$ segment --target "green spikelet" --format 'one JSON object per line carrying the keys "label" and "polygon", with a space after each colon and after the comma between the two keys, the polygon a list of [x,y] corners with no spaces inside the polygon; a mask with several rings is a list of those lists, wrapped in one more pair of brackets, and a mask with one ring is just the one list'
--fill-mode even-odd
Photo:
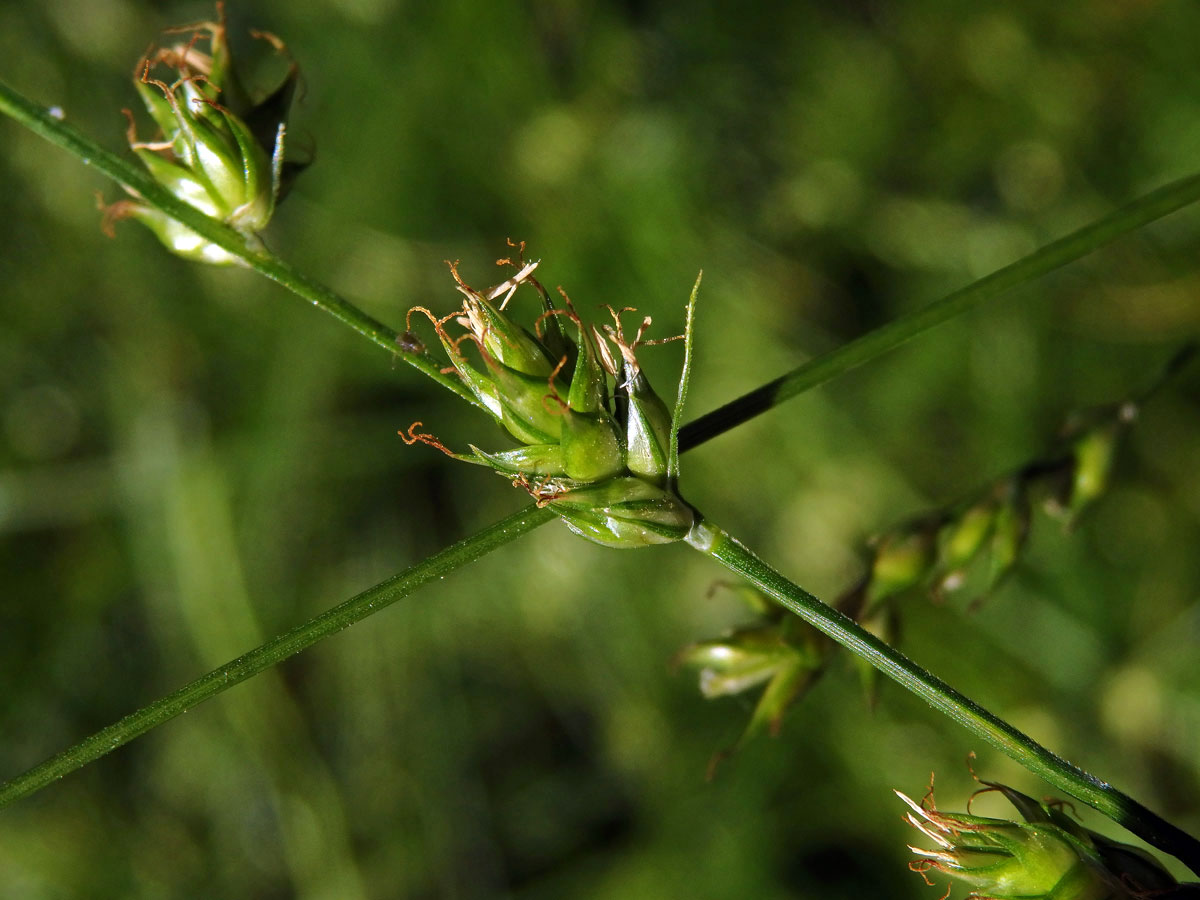
{"label": "green spikelet", "polygon": [[[610,547],[633,548],[682,540],[695,522],[694,510],[677,495],[670,473],[671,448],[677,439],[677,421],[641,374],[634,350],[650,320],[646,318],[635,342],[626,344],[618,326],[605,332],[584,324],[564,294],[566,308],[557,308],[533,275],[539,263],[499,261],[519,268],[515,276],[485,291],[474,290],[459,276],[456,262],[449,265],[458,290],[465,298],[460,312],[439,319],[423,308],[416,308],[429,317],[454,368],[480,404],[522,447],[492,452],[471,444],[471,454],[454,454],[433,437],[409,430],[404,440],[429,444],[456,458],[492,468],[528,492],[542,506],[549,505],[576,534]],[[518,323],[507,310],[519,287],[531,286],[540,294],[542,313],[530,329]],[[469,363],[461,347],[474,343],[482,359],[482,367]],[[575,326],[575,341],[565,334],[561,318]],[[466,330],[455,337],[446,329],[452,320]],[[558,391],[562,383],[567,385],[565,398]]]}
{"label": "green spikelet", "polygon": [[[293,63],[283,83],[259,103],[252,102],[236,76],[229,51],[222,8],[218,4],[218,21],[197,24],[190,43],[160,48],[138,61],[133,82],[145,109],[158,128],[158,135],[150,142],[138,140],[133,115],[127,111],[129,145],[153,178],[180,200],[239,232],[252,252],[262,247],[256,234],[267,225],[290,179],[304,166],[284,160],[285,123],[299,72]],[[111,234],[114,222],[130,217],[144,223],[171,251],[186,258],[220,265],[239,263],[239,259],[144,202],[132,191],[132,198],[104,207],[104,229]],[[260,35],[282,53],[283,44],[271,35]],[[207,40],[210,52],[202,52],[197,45]]]}

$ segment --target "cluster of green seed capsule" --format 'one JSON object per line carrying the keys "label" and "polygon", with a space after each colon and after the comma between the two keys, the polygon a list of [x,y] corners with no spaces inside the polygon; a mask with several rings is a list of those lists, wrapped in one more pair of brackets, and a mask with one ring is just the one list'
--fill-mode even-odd
{"label": "cluster of green seed capsule", "polygon": [[[516,275],[483,292],[465,284],[453,263],[450,268],[463,299],[462,309],[440,319],[421,306],[412,310],[428,316],[453,367],[479,403],[521,447],[490,452],[471,444],[469,454],[453,453],[431,435],[418,432],[416,422],[404,436],[408,443],[425,442],[456,458],[489,467],[524,489],[542,506],[549,506],[579,535],[607,546],[629,548],[682,540],[694,524],[694,512],[676,493],[677,424],[670,410],[650,386],[636,356],[637,347],[660,342],[642,340],[650,319],[645,317],[632,341],[626,337],[619,312],[609,309],[613,323],[602,328],[584,323],[563,292],[564,306],[558,307],[533,275],[538,264],[500,260],[517,267]],[[539,295],[541,312],[530,329],[518,323],[505,311],[519,288],[528,287]],[[449,332],[451,322],[464,330],[457,335]],[[477,351],[478,365],[468,358]]]}
{"label": "cluster of green seed capsule", "polygon": [[[217,21],[179,27],[171,32],[190,33],[189,41],[155,49],[136,64],[133,81],[140,98],[160,131],[152,142],[138,140],[133,114],[127,110],[129,145],[153,178],[180,200],[239,232],[252,250],[261,246],[257,233],[267,225],[279,200],[303,164],[284,160],[286,121],[300,73],[292,62],[282,83],[261,99],[253,101],[236,74],[227,41],[223,7],[219,2]],[[239,259],[144,201],[130,189],[131,198],[104,207],[104,229],[111,234],[114,221],[129,217],[143,223],[173,252],[188,259],[220,265],[238,263]],[[255,32],[278,52],[284,52],[284,44],[269,33]],[[210,52],[201,51],[200,43],[208,42]]]}

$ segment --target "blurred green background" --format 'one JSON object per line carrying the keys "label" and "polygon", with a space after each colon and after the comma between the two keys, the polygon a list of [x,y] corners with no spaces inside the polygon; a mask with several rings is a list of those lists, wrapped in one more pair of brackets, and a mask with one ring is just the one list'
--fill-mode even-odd
{"label": "blurred green background", "polygon": [[[460,258],[468,281],[489,284],[507,236],[527,240],[546,284],[563,284],[581,309],[628,304],[654,316],[656,335],[677,333],[695,271],[705,268],[690,409],[693,416],[1003,264],[1146,190],[1200,168],[1200,5],[1152,0],[716,4],[356,0],[299,4],[248,0],[229,9],[236,51],[252,26],[282,35],[304,68],[306,89],[291,135],[316,156],[265,235],[273,249],[398,328],[408,307],[458,305],[442,260]],[[733,596],[708,590],[723,573],[683,546],[624,553],[587,545],[556,524],[544,528],[0,813],[0,898],[784,898],[937,897],[906,869],[908,834],[891,787],[919,795],[936,769],[941,807],[959,809],[973,786],[963,760],[975,749],[979,773],[1041,796],[1048,788],[896,688],[871,713],[844,659],[791,714],[778,740],[761,739],[705,783],[706,760],[738,735],[751,701],[702,702],[693,676],[668,666],[678,648],[747,618]],[[516,509],[527,499],[496,477],[401,443],[394,433],[419,418],[449,443],[505,444],[493,425],[335,322],[254,274],[183,263],[132,222],[105,239],[91,196],[119,191],[76,160],[4,120],[0,136],[0,775],[10,777],[189,679]],[[860,574],[863,538],[1039,454],[1069,408],[1116,399],[1146,382],[1179,341],[1200,331],[1200,210],[1188,209],[689,453],[682,485],[687,497],[812,591],[831,598]],[[916,659],[1034,736],[1194,833],[1200,830],[1200,377],[1195,366],[1148,405],[1121,458],[1115,488],[1072,535],[1041,515],[1020,572],[979,611],[906,601],[904,646]],[[61,0],[0,6],[0,76],[113,148],[122,148],[131,67],[162,27],[211,17],[206,4]],[[674,344],[644,355],[652,381],[669,394],[682,354]],[[1087,825],[1120,833],[1081,809]]]}

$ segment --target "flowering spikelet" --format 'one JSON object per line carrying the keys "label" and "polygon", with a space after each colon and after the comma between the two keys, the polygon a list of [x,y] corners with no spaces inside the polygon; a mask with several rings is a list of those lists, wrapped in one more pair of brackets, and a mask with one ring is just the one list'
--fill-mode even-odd
{"label": "flowering spikelet", "polygon": [[[453,453],[432,436],[409,429],[404,440],[429,444],[458,459],[490,467],[529,493],[540,506],[550,506],[574,532],[593,541],[613,547],[635,547],[681,540],[694,523],[694,511],[677,495],[669,450],[678,425],[647,381],[637,362],[636,347],[652,342],[641,340],[650,318],[645,319],[634,340],[626,341],[618,312],[610,311],[615,324],[602,329],[584,323],[563,292],[564,306],[559,308],[534,276],[538,262],[499,260],[518,269],[512,277],[484,291],[470,287],[459,275],[456,262],[449,265],[464,304],[458,312],[439,318],[420,306],[412,310],[428,317],[455,371],[482,406],[521,447],[491,452],[470,444],[470,453]],[[528,286],[541,297],[541,313],[529,328],[517,323],[506,310],[518,289]],[[451,335],[451,323],[464,329]]]}
{"label": "flowering spikelet", "polygon": [[1118,843],[1085,828],[1068,815],[1061,804],[1041,803],[1005,785],[984,782],[983,792],[995,791],[1003,794],[1021,814],[1023,822],[981,817],[967,813],[944,813],[935,808],[932,787],[919,803],[898,791],[894,792],[909,808],[904,820],[935,845],[932,850],[909,845],[918,858],[908,865],[932,885],[931,875],[942,875],[970,886],[972,900],[1138,900],[1152,896],[1158,898],[1194,896],[1195,885],[1180,885],[1155,859],[1139,849]]}
{"label": "flowering spikelet", "polygon": [[759,621],[731,630],[722,637],[696,642],[682,649],[675,657],[674,663],[698,670],[699,688],[705,699],[736,695],[760,687],[762,691],[749,720],[741,735],[731,747],[714,755],[709,766],[710,778],[719,762],[740,750],[752,739],[765,731],[773,735],[778,734],[783,717],[792,704],[814,684],[824,669],[834,645],[823,635],[795,616],[788,614],[748,586],[738,592],[761,614]]}
{"label": "flowering spikelet", "polygon": [[[253,102],[236,75],[227,41],[223,4],[217,3],[217,20],[170,30],[175,33],[190,32],[189,41],[155,49],[138,61],[132,79],[144,106],[159,130],[153,141],[139,140],[133,114],[127,110],[129,145],[153,178],[180,200],[239,232],[252,251],[262,246],[256,234],[269,222],[276,204],[303,165],[284,161],[285,123],[300,73],[292,62],[283,83],[258,102]],[[133,217],[150,228],[171,251],[188,259],[224,265],[240,260],[149,204],[131,189],[132,198],[104,207],[104,229],[111,235],[115,221]],[[285,52],[284,44],[271,34],[256,32],[255,36],[268,42],[276,51]],[[200,43],[207,42],[209,52],[201,51]]]}

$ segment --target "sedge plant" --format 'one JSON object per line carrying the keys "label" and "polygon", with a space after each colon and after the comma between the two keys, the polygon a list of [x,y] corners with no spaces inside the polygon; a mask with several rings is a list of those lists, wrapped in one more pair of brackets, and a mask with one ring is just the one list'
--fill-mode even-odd
{"label": "sedge plant", "polygon": [[[1108,783],[1067,762],[935,676],[848,616],[787,579],[685,498],[680,462],[681,453],[902,344],[952,317],[1094,251],[1130,231],[1200,199],[1200,174],[1169,184],[927,306],[840,347],[686,425],[682,418],[694,356],[694,323],[700,279],[687,303],[683,371],[672,405],[651,387],[637,354],[663,339],[648,337],[649,318],[627,331],[627,308],[610,308],[608,321],[587,322],[564,291],[557,298],[540,283],[541,265],[517,255],[512,276],[489,288],[472,288],[450,267],[454,285],[463,298],[460,308],[415,307],[403,331],[390,328],[267,250],[259,237],[299,167],[286,158],[286,117],[296,74],[256,101],[239,85],[226,45],[221,17],[186,34],[183,42],[144,57],[135,71],[135,89],[161,133],[143,142],[131,124],[130,145],[142,168],[98,145],[51,111],[0,83],[0,111],[115,179],[128,195],[106,211],[106,223],[130,217],[149,227],[168,249],[195,261],[244,266],[264,274],[478,408],[504,430],[516,446],[494,448],[484,437],[454,449],[431,431],[434,412],[402,431],[403,438],[498,473],[529,497],[532,505],[202,676],[0,786],[0,806],[24,798],[198,704],[412,593],[415,589],[557,518],[579,537],[620,550],[684,544],[744,580],[821,633],[1060,790],[1091,806],[1155,847],[1200,873],[1200,842]],[[1022,527],[1016,494],[992,494],[954,520],[962,531],[949,536],[938,585],[950,589],[960,560],[977,551],[982,533],[1016,536]],[[984,826],[962,817],[952,824],[911,802],[936,829],[978,833]],[[874,560],[871,585],[883,582],[894,541],[884,540]],[[1089,486],[1076,481],[1068,507],[1085,504]],[[428,317],[434,338],[422,340],[414,315]],[[1093,467],[1102,465],[1102,446],[1087,458]],[[881,604],[891,594],[875,592],[868,602]],[[166,66],[174,74],[158,78],[154,66]],[[440,343],[445,361],[428,350]]]}

